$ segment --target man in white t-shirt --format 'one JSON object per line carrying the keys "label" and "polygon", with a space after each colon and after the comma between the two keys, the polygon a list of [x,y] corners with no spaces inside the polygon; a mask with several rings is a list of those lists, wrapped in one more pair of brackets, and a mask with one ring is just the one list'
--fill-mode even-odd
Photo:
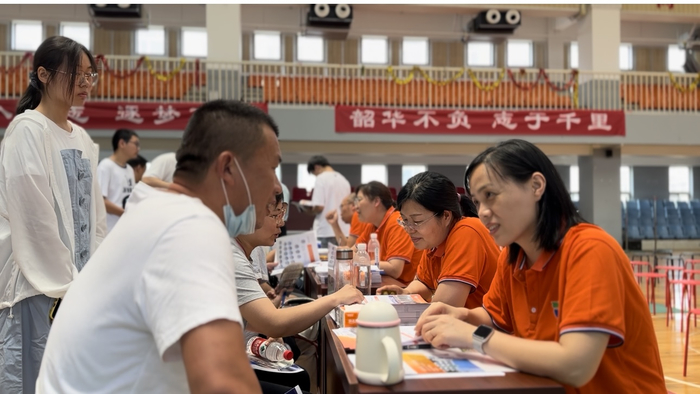
{"label": "man in white t-shirt", "polygon": [[37,383],[37,393],[194,393],[207,392],[230,393],[260,393],[261,389],[246,355],[241,316],[237,303],[235,266],[229,238],[251,232],[262,226],[269,196],[282,192],[274,171],[281,159],[275,123],[267,114],[255,107],[236,101],[217,100],[206,103],[194,112],[184,132],[178,155],[180,165],[169,190],[156,189],[140,182],[133,192],[120,223],[101,245],[67,292],[50,332]]}
{"label": "man in white t-shirt", "polygon": [[177,162],[175,152],[161,154],[153,159],[149,167],[144,174],[142,180],[146,183],[153,187],[167,188],[173,181],[173,174],[175,173]]}
{"label": "man in white t-shirt", "polygon": [[[346,178],[341,174],[333,170],[326,158],[322,156],[314,156],[309,161],[307,167],[308,172],[316,176],[312,199],[312,206],[303,208],[305,213],[315,216],[313,227],[315,231],[322,248],[326,248],[329,241],[334,243],[335,237],[333,229],[326,219],[326,215],[331,211],[336,209],[340,205],[342,201],[351,191],[350,185]],[[343,233],[349,233],[349,225],[342,222],[341,227]]]}
{"label": "man in white t-shirt", "polygon": [[126,162],[137,157],[139,152],[140,144],[139,138],[135,131],[128,129],[119,129],[114,134],[112,140],[113,154],[108,158],[103,159],[99,164],[97,168],[98,182],[99,182],[107,213],[107,231],[110,232],[124,212],[124,208],[129,197],[136,183],[133,168]]}

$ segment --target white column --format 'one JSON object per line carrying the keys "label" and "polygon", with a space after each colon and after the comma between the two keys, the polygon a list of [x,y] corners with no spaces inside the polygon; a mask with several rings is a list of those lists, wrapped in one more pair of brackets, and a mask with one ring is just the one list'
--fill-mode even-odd
{"label": "white column", "polygon": [[594,4],[589,6],[587,15],[580,23],[578,38],[579,54],[579,64],[581,70],[593,70],[599,72],[619,72],[619,66],[620,28],[621,4]]}
{"label": "white column", "polygon": [[207,60],[217,62],[239,62],[242,58],[242,37],[241,8],[241,4],[206,4],[206,11],[207,45],[208,53]]}

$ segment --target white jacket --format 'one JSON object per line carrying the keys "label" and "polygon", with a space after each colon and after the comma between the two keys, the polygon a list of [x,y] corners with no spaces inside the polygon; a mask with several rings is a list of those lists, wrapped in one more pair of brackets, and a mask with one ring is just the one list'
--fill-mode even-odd
{"label": "white jacket", "polygon": [[[0,147],[0,309],[9,307],[26,298],[40,294],[55,298],[63,296],[78,273],[74,260],[75,240],[73,214],[67,177],[55,136],[49,127],[47,118],[36,111],[28,111],[23,114],[16,116],[7,128]],[[85,148],[84,155],[89,158],[93,175],[90,211],[90,256],[106,235],[106,210],[97,180],[98,149],[85,130],[73,124],[73,132],[78,133]]]}

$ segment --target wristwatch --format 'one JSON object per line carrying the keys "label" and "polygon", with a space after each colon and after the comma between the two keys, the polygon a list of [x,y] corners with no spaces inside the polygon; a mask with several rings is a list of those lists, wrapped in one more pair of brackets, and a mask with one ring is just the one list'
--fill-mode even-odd
{"label": "wristwatch", "polygon": [[492,327],[485,325],[480,325],[474,332],[472,336],[473,338],[473,348],[482,354],[485,354],[483,347],[486,342],[490,339],[494,332],[494,330]]}

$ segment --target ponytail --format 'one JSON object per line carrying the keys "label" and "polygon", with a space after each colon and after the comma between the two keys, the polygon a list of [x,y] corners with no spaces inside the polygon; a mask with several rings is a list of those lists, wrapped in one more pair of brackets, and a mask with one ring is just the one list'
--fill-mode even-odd
{"label": "ponytail", "polygon": [[458,194],[460,208],[462,216],[467,217],[471,217],[478,218],[478,213],[476,208],[472,200],[466,196],[461,194]]}
{"label": "ponytail", "polygon": [[36,72],[34,71],[29,74],[29,84],[27,88],[18,102],[16,113],[18,115],[23,113],[27,110],[37,108],[41,100],[42,96],[42,92],[40,87],[42,83],[39,80]]}

